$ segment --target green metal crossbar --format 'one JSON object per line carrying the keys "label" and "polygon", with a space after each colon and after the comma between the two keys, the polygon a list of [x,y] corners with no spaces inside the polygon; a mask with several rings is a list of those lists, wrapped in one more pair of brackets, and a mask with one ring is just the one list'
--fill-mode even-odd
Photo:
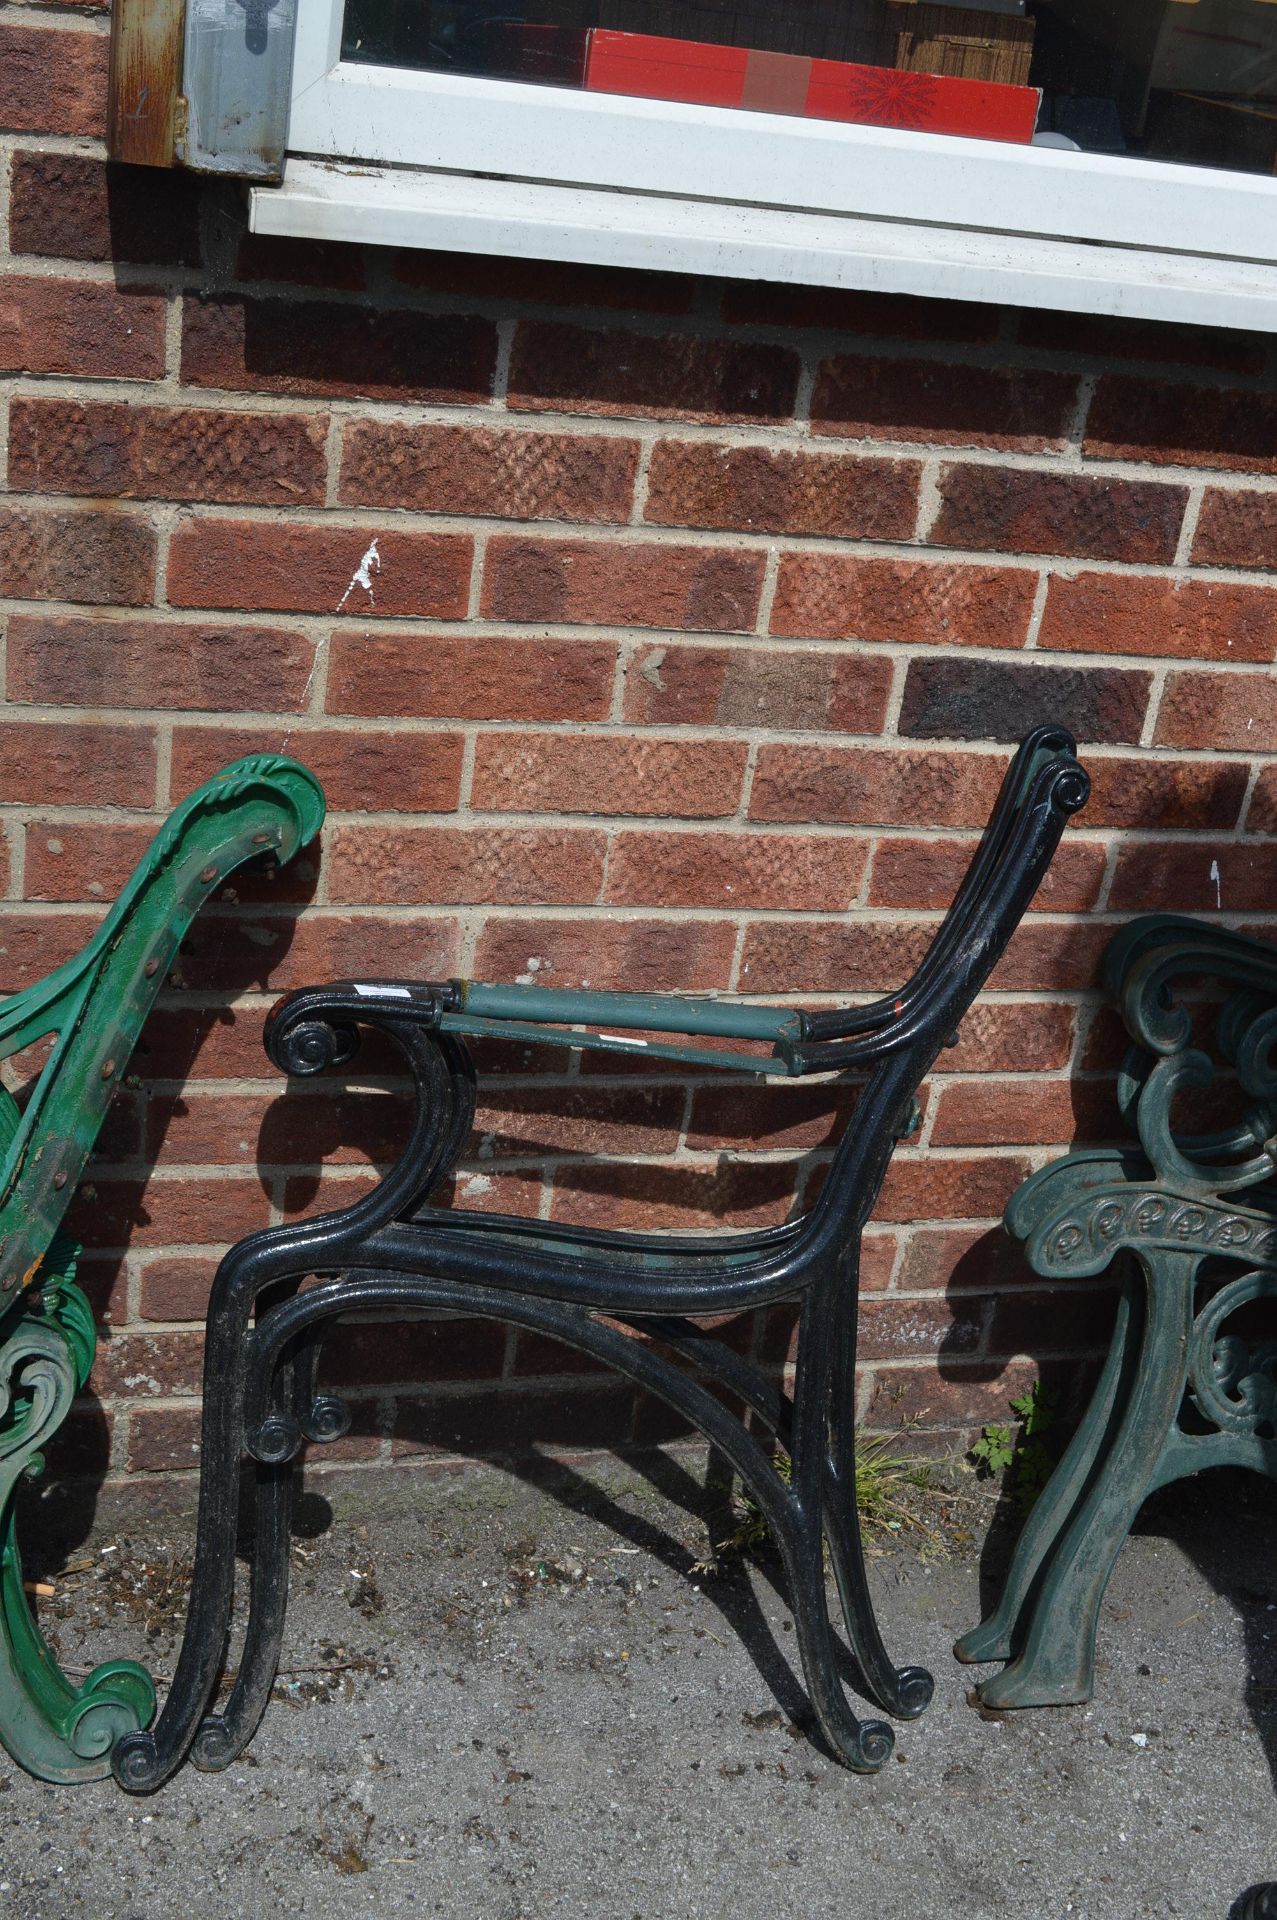
{"label": "green metal crossbar", "polygon": [[[461,980],[462,1011],[442,1014],[441,1030],[470,1037],[541,1044],[554,1040],[570,1048],[672,1061],[684,1065],[741,1071],[761,1075],[798,1075],[802,1070],[791,1049],[801,1036],[801,1015],[791,1010],[727,1001],[648,994],[491,985]],[[773,1052],[768,1055],[679,1046],[668,1041],[648,1041],[623,1033],[587,1030],[605,1027],[773,1042]],[[542,1023],[564,1027],[562,1032],[547,1033]]]}

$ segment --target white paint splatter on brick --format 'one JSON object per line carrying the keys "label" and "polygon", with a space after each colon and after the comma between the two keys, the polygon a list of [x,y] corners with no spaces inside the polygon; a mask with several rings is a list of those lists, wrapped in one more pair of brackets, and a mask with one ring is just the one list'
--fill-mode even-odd
{"label": "white paint splatter on brick", "polygon": [[357,586],[367,593],[370,607],[375,606],[372,578],[373,571],[380,573],[382,565],[377,539],[373,537],[335,610],[341,612]]}

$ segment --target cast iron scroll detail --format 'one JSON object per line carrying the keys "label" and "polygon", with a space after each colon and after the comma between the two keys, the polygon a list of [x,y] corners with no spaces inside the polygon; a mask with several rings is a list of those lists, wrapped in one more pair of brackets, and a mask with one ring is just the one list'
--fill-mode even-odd
{"label": "cast iron scroll detail", "polygon": [[[1244,936],[1178,916],[1148,916],[1133,922],[1110,943],[1104,970],[1134,1044],[1123,1065],[1119,1102],[1140,1150],[1076,1152],[1034,1176],[1011,1198],[1005,1220],[1036,1272],[1047,1278],[1097,1276],[1125,1253],[1115,1330],[1105,1366],[1083,1421],[1028,1520],[995,1612],[956,1644],[959,1659],[1008,1663],[978,1688],[985,1704],[1000,1709],[1083,1701],[1092,1698],[1099,1611],[1114,1561],[1143,1501],[1153,1489],[1212,1465],[1242,1465],[1277,1477],[1277,1342],[1228,1329],[1234,1314],[1277,1309],[1277,1076],[1271,1063],[1277,1035],[1277,952]],[[1186,1090],[1205,1091],[1217,1078],[1210,1054],[1194,1044],[1194,1031],[1213,1020],[1217,1054],[1234,1075],[1239,1119],[1214,1134],[1185,1135],[1172,1128],[1173,1104]],[[1223,983],[1224,1000],[1174,998],[1178,983],[1198,995],[1201,981]]]}
{"label": "cast iron scroll detail", "polygon": [[[908,1720],[930,1701],[931,1675],[888,1658],[866,1584],[855,1502],[854,1380],[859,1242],[917,1088],[996,963],[1045,873],[1067,820],[1089,788],[1066,732],[1043,728],[1016,755],[971,868],[919,971],[897,994],[837,1014],[664,996],[489,987],[472,983],[346,982],[292,993],[268,1018],[264,1042],[277,1067],[304,1076],[350,1059],[355,1037],[371,1028],[399,1048],[416,1086],[411,1135],[399,1159],[375,1188],[341,1211],[249,1235],[225,1255],[214,1283],[207,1326],[197,1560],[183,1644],[170,1692],[153,1731],[126,1734],[112,1756],[117,1779],[135,1792],[156,1789],[188,1754],[203,1768],[225,1767],[251,1738],[269,1699],[284,1626],[292,1462],[303,1438],[341,1430],[342,1409],[314,1392],[319,1337],[339,1316],[370,1306],[481,1316],[535,1330],[587,1352],[677,1408],[730,1463],[765,1513],[785,1564],[799,1650],[814,1718],[831,1751],[853,1770],[876,1771],[893,1749],[886,1721],[858,1719],[847,1698],[826,1584],[827,1551],[862,1691],[884,1712]],[[617,1028],[773,1043],[774,1057],[665,1048],[661,1057],[710,1059],[741,1074],[859,1072],[859,1102],[815,1202],[802,1217],[762,1232],[680,1236],[615,1232],[430,1207],[430,1198],[461,1156],[475,1108],[475,1073],[465,1040],[483,1036],[613,1050]],[[697,1324],[698,1319],[797,1298],[802,1305],[792,1394]],[[241,1461],[257,1462],[250,1612],[234,1684],[224,1707],[212,1713],[232,1598]],[[790,1477],[777,1471],[775,1444],[789,1456]]]}

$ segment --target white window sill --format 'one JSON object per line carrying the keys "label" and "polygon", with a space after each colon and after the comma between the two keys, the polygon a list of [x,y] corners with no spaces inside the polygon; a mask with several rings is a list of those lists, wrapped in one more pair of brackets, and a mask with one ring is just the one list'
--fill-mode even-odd
{"label": "white window sill", "polygon": [[258,233],[650,269],[788,283],[893,292],[1261,330],[1277,328],[1277,266],[1205,256],[849,216],[402,168],[377,168],[290,157],[282,186],[251,188],[250,225]]}

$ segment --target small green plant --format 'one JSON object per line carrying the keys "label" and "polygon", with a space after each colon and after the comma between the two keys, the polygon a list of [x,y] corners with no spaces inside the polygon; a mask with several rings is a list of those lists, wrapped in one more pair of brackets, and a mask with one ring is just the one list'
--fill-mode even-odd
{"label": "small green plant", "polygon": [[[896,1498],[896,1491],[906,1485],[924,1490],[931,1483],[928,1463],[892,1455],[887,1435],[857,1438],[855,1479],[857,1506],[863,1525],[899,1532],[907,1525],[922,1525],[915,1515]],[[704,1577],[720,1571],[723,1561],[757,1551],[771,1539],[768,1523],[750,1492],[745,1488],[733,1504],[739,1522],[727,1536],[714,1544],[712,1554],[694,1564],[692,1571]],[[774,1457],[776,1472],[788,1484],[792,1482],[792,1462],[782,1449]]]}
{"label": "small green plant", "polygon": [[1018,1435],[1007,1425],[987,1425],[969,1451],[981,1478],[1006,1472],[1007,1491],[1019,1512],[1026,1515],[1042,1492],[1056,1464],[1056,1450],[1047,1438],[1056,1424],[1059,1395],[1037,1379],[1026,1392],[1008,1403],[1019,1422]]}

